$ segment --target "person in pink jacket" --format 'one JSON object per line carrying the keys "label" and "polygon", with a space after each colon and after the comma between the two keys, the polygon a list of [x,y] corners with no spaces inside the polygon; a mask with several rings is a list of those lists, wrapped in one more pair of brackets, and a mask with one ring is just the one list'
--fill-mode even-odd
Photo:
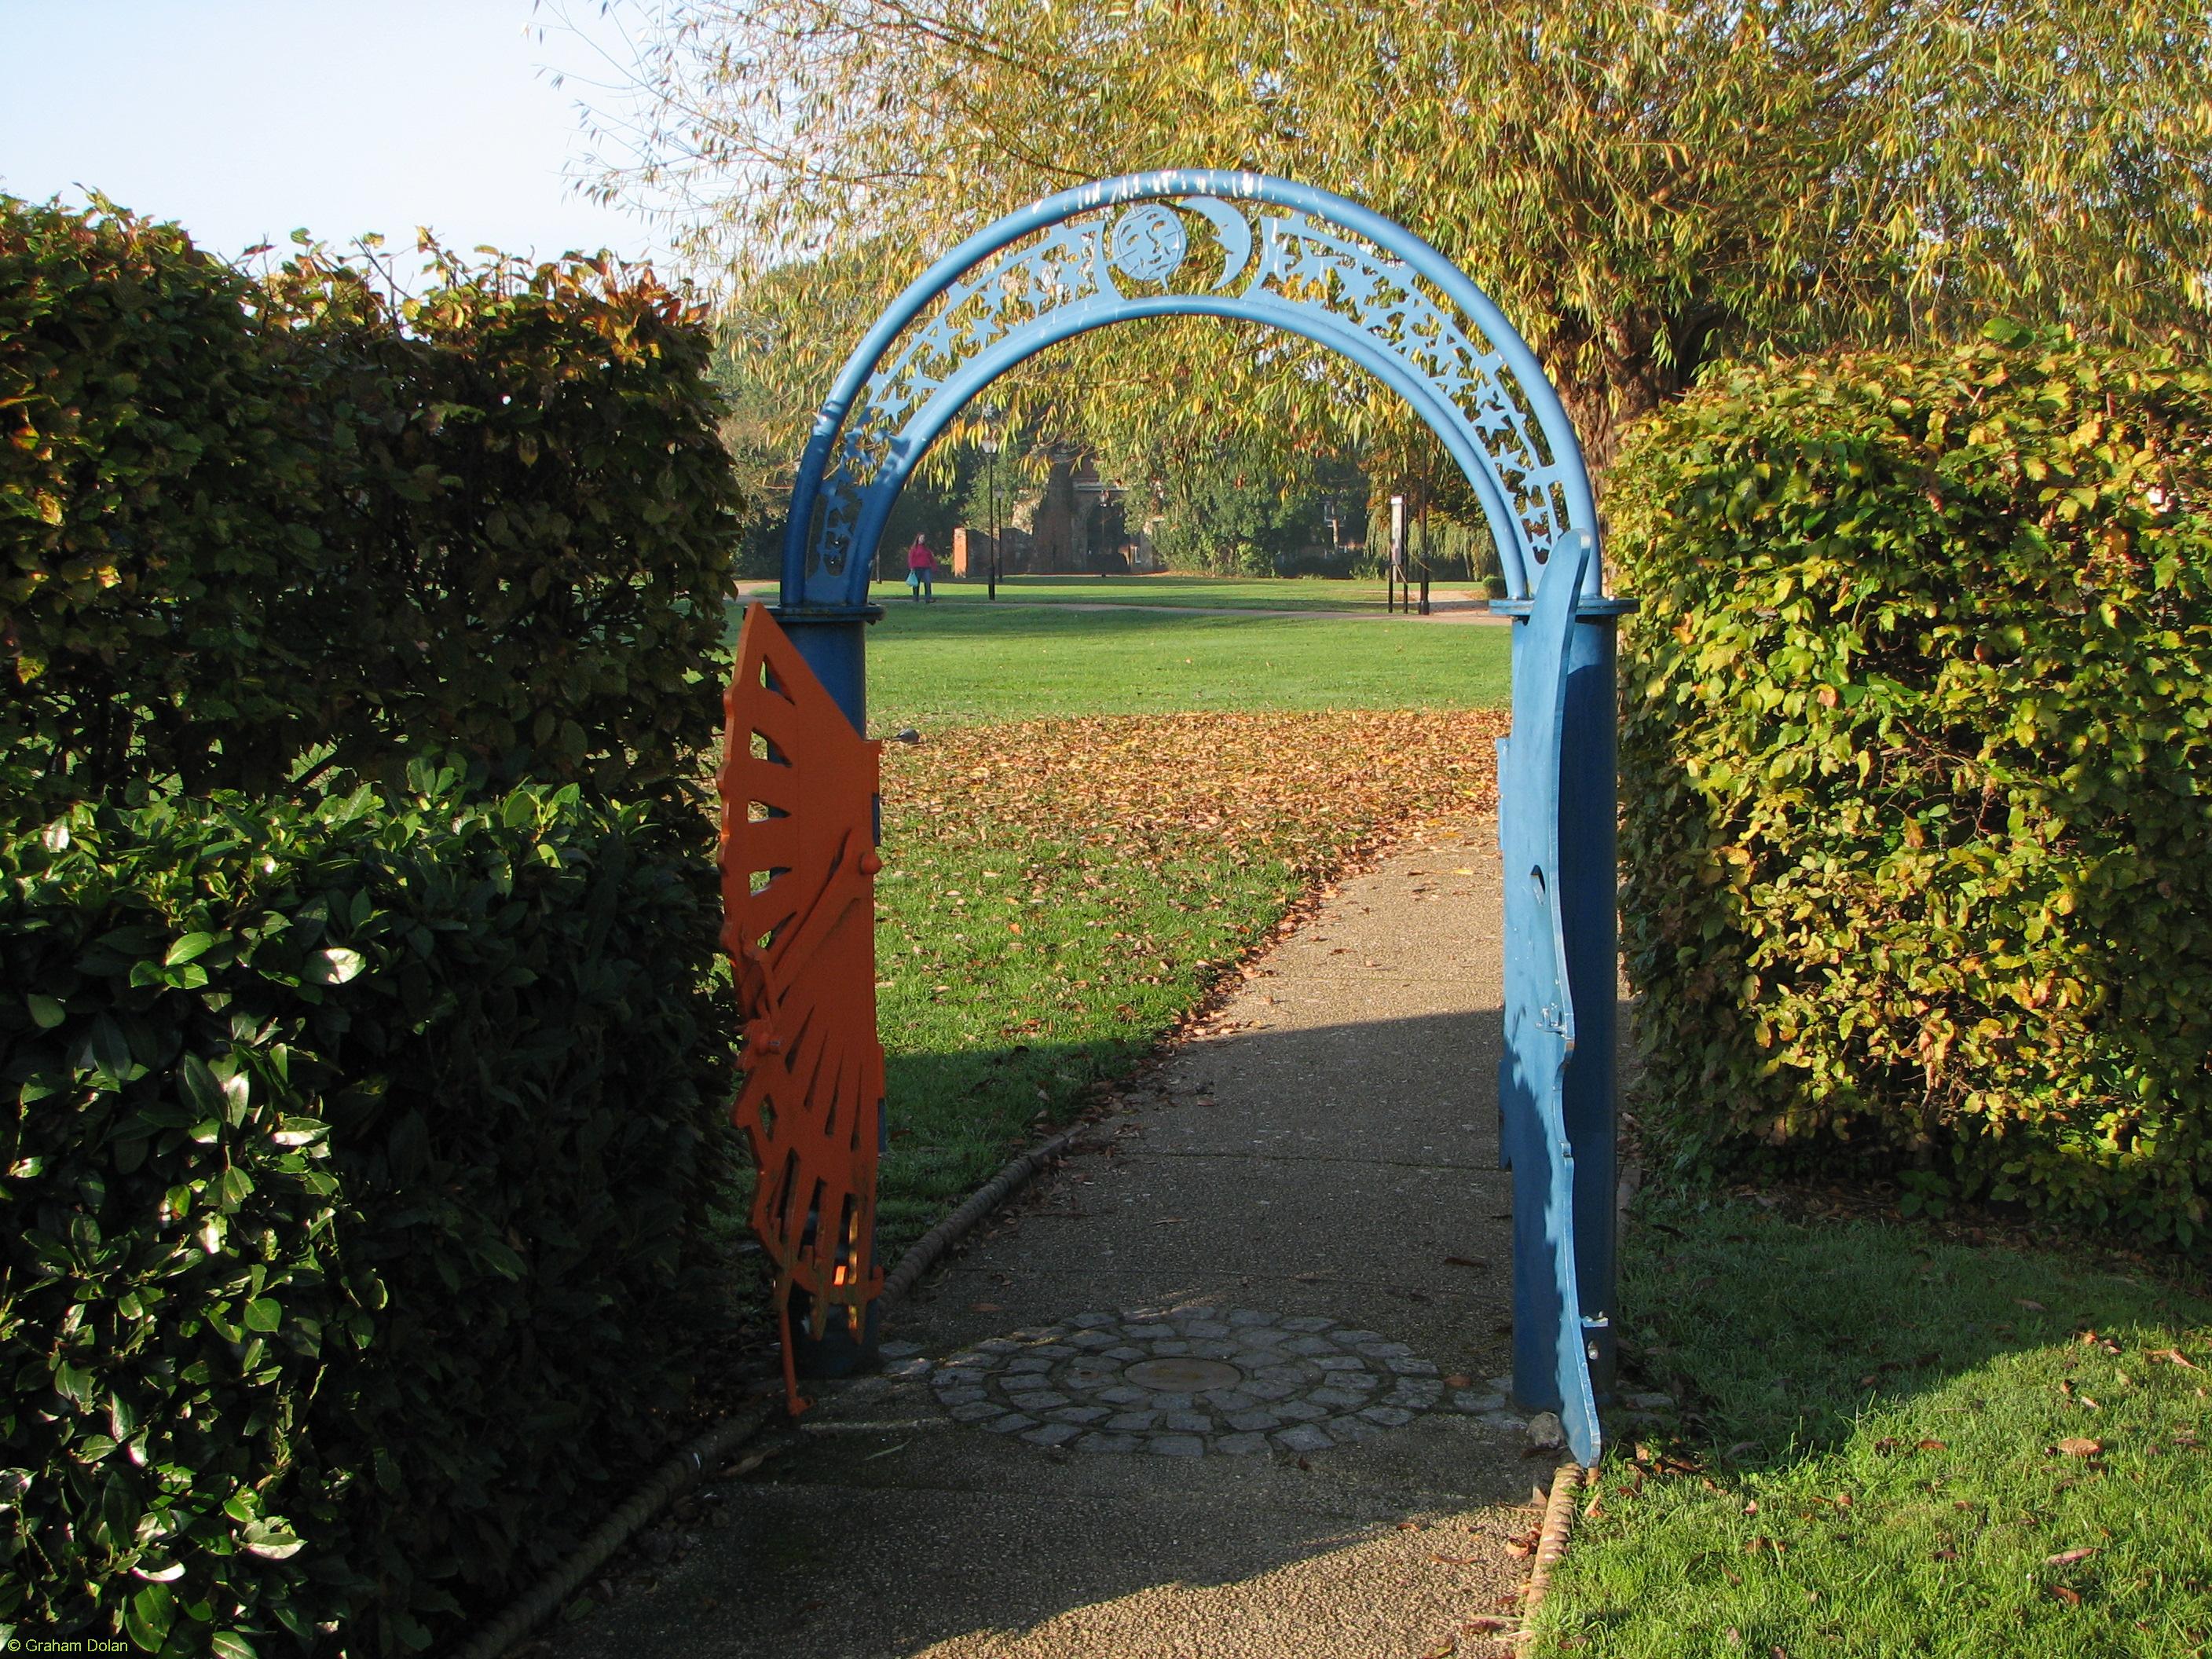
{"label": "person in pink jacket", "polygon": [[907,581],[913,599],[933,603],[933,579],[935,565],[933,556],[922,536],[918,534],[908,550],[907,557],[908,571]]}

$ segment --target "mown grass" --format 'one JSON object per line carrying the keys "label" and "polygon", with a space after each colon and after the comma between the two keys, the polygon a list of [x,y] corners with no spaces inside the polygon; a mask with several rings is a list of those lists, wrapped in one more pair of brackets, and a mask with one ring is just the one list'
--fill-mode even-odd
{"label": "mown grass", "polygon": [[1200,854],[1143,866],[1094,854],[1079,842],[982,822],[970,836],[890,852],[878,884],[879,1030],[886,1048],[890,1146],[879,1179],[879,1239],[888,1261],[1045,1128],[1066,1121],[1084,1103],[1090,1085],[1119,1077],[1200,1000],[1217,972],[1267,931],[1301,886],[1297,874],[1280,859],[1240,866]]}
{"label": "mown grass", "polygon": [[[940,604],[1056,605],[1115,604],[1184,608],[1224,607],[1292,611],[1384,610],[1386,586],[1379,580],[1312,577],[1255,579],[1161,573],[1132,576],[1018,575],[1000,581],[994,602],[983,580],[938,578],[934,589]],[[886,607],[913,604],[902,579],[873,586],[872,600]],[[1432,581],[1432,594],[1480,593],[1481,582],[1456,579]],[[754,583],[747,590],[772,599],[773,584]]]}
{"label": "mown grass", "polygon": [[1648,1204],[1625,1252],[1622,1293],[1646,1373],[1680,1390],[1694,1413],[1686,1441],[1619,1448],[1539,1621],[1538,1652],[1655,1659],[1708,1655],[1887,1656],[2172,1656],[2201,1652],[2212,1632],[2212,1456],[2207,1449],[2212,1306],[2139,1270],[2038,1250],[1957,1243],[1906,1224],[1795,1218],[1749,1203],[1680,1199]]}
{"label": "mown grass", "polygon": [[[1385,586],[1379,580],[1319,577],[1251,579],[1160,573],[1155,574],[1114,577],[1016,576],[999,582],[996,601],[988,600],[987,585],[979,580],[940,580],[935,589],[940,601],[1030,605],[1117,604],[1183,608],[1219,607],[1297,611],[1384,610]],[[912,603],[902,582],[880,585],[874,590],[878,604]],[[1480,584],[1446,584],[1455,592],[1464,586],[1480,592]]]}
{"label": "mown grass", "polygon": [[1260,616],[1172,616],[1139,611],[1082,612],[1048,605],[916,606],[896,601],[869,637],[869,726],[878,731],[1094,714],[1222,710],[1442,709],[1504,707],[1509,699],[1510,635],[1505,627],[1416,618],[1311,619]]}

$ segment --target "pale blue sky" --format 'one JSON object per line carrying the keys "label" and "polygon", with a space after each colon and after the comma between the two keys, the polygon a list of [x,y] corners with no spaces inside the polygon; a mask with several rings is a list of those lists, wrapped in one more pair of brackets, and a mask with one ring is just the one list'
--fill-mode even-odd
{"label": "pale blue sky", "polygon": [[[541,40],[532,0],[0,0],[0,192],[81,202],[80,184],[152,217],[179,221],[204,246],[233,257],[257,241],[283,243],[296,226],[336,244],[378,230],[395,252],[410,252],[419,223],[459,249],[485,243],[541,257],[605,246],[634,258],[656,252],[664,238],[634,216],[582,200],[562,177],[583,150],[575,109],[582,79],[610,76],[592,43],[556,29]],[[569,9],[618,53],[619,35],[596,23],[597,0],[573,0]],[[567,71],[572,84],[556,88],[541,68]]]}

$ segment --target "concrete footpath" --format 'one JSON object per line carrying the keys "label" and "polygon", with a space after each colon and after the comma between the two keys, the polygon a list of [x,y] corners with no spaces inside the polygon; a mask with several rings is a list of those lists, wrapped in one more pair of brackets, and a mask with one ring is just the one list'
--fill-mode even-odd
{"label": "concrete footpath", "polygon": [[562,1630],[538,1650],[566,1659],[1426,1659],[1507,1652],[1498,1629],[1517,1607],[1531,1487],[1550,1474],[1500,1395],[1510,1350],[1509,1178],[1497,1169],[1495,1080],[1500,1040],[1498,876],[1491,823],[1405,846],[1370,873],[1348,881],[1264,958],[1216,1021],[1146,1077],[1068,1163],[892,1312],[886,1374],[825,1388],[795,1447],[742,1480],[724,1482],[659,1542],[655,1579]]}

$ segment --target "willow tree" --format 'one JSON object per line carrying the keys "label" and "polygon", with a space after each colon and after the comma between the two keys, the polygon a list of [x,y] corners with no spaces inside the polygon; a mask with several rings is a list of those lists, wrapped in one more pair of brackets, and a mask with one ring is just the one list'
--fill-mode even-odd
{"label": "willow tree", "polygon": [[[2193,0],[624,0],[636,17],[641,53],[633,105],[609,100],[602,188],[664,209],[739,274],[814,258],[828,280],[806,302],[865,310],[962,235],[1036,195],[1100,175],[1170,165],[1258,168],[1338,190],[1419,230],[1491,293],[1546,361],[1601,473],[1623,426],[1674,393],[1715,353],[1956,334],[1998,313],[2127,337],[2180,330],[2204,339],[2212,297],[2212,9]],[[1255,353],[1251,335],[1189,322],[1065,347],[1016,393],[1138,446],[1231,427],[1294,444],[1363,445],[1417,459],[1403,410],[1380,387],[1297,343]],[[826,386],[829,367],[798,352],[791,374]]]}

